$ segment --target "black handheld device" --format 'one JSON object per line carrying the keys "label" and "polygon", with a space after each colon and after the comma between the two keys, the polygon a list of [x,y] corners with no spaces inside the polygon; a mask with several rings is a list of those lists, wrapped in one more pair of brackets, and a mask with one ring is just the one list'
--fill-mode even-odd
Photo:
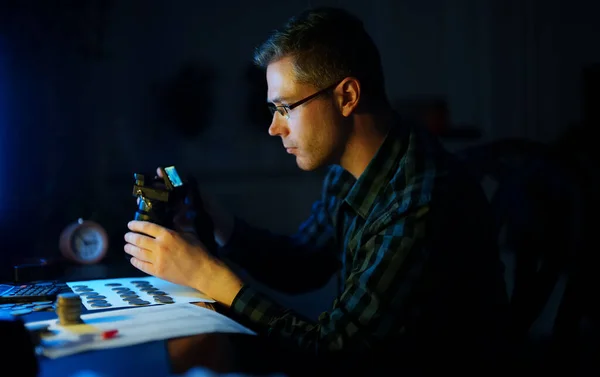
{"label": "black handheld device", "polygon": [[[18,370],[17,375],[25,377],[38,377],[40,370],[40,365],[36,353],[36,340],[34,334],[25,326],[25,322],[20,318],[11,315],[6,313],[0,313],[0,334],[2,334],[3,341],[0,347],[0,362],[4,365],[14,364],[18,363]],[[6,369],[6,374],[14,374],[7,371]]]}
{"label": "black handheld device", "polygon": [[200,241],[212,252],[216,251],[217,245],[214,239],[214,226],[210,215],[205,211],[201,196],[195,179],[183,180],[173,165],[161,169],[162,177],[155,176],[150,180],[146,180],[146,176],[138,173],[134,174],[133,196],[138,198],[138,207],[133,219],[152,222],[170,229],[174,229],[173,220],[186,196],[193,195],[194,214],[194,227]]}

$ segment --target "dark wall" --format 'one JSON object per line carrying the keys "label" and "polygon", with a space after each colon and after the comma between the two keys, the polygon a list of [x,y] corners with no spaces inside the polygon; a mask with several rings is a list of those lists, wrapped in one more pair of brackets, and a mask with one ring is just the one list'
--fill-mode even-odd
{"label": "dark wall", "polygon": [[[5,173],[7,168],[5,166],[9,156],[8,146],[9,134],[8,136],[9,128],[8,109],[10,108],[8,91],[9,85],[8,78],[9,80],[8,63],[8,55],[5,53],[0,53],[0,163]],[[8,183],[4,180],[0,180],[0,198],[4,197],[8,192]],[[8,200],[0,200],[0,213],[4,213],[8,205]],[[0,38],[0,51],[5,51],[8,49],[6,41]]]}
{"label": "dark wall", "polygon": [[[132,173],[153,170],[157,165],[176,164],[185,172],[193,173],[234,211],[255,223],[289,233],[306,217],[312,201],[318,196],[322,175],[298,171],[292,158],[284,154],[279,140],[267,136],[267,126],[248,114],[249,98],[256,100],[256,87],[249,84],[248,69],[253,48],[269,31],[308,5],[306,1],[259,1],[230,3],[187,1],[87,1],[75,8],[39,6],[44,2],[5,2],[0,13],[0,150],[1,194],[2,258],[55,255],[59,231],[79,217],[98,219],[109,231],[115,254],[121,252],[123,227],[136,208],[131,194]],[[359,14],[381,49],[390,99],[395,103],[419,96],[443,96],[449,103],[454,124],[477,126],[483,134],[480,140],[447,141],[450,149],[507,136],[522,136],[545,141],[553,141],[569,123],[580,120],[580,76],[583,66],[600,60],[600,52],[594,46],[600,36],[593,17],[599,12],[597,2],[551,0],[544,2],[529,0],[453,1],[433,0],[411,1],[383,0],[366,2],[356,0],[343,2],[343,6]],[[310,1],[312,5],[339,4],[335,1]]]}

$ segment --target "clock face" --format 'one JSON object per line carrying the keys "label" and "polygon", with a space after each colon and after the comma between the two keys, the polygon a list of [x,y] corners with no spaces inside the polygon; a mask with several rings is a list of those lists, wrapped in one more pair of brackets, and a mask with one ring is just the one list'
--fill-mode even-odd
{"label": "clock face", "polygon": [[104,244],[105,240],[100,231],[92,227],[86,227],[84,226],[75,231],[73,235],[73,251],[80,259],[88,261],[89,260],[93,260],[99,257],[102,253],[105,246]]}

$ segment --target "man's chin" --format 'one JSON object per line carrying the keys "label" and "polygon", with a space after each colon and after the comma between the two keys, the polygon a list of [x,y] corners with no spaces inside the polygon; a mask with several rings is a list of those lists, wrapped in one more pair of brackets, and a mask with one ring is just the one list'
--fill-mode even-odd
{"label": "man's chin", "polygon": [[296,157],[296,161],[297,165],[301,170],[309,172],[309,171],[313,171],[317,170],[321,166],[318,162],[314,161],[307,161],[299,157]]}
{"label": "man's chin", "polygon": [[298,165],[299,169],[306,172],[310,172],[316,170],[316,168],[312,167],[306,167]]}

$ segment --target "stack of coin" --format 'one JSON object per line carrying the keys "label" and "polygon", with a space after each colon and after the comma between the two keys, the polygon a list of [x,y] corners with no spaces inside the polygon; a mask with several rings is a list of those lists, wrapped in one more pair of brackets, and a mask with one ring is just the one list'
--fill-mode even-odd
{"label": "stack of coin", "polygon": [[81,314],[81,299],[79,295],[74,293],[60,293],[57,297],[55,310],[59,320],[59,325],[72,325],[79,324],[83,323],[83,322],[80,316]]}

